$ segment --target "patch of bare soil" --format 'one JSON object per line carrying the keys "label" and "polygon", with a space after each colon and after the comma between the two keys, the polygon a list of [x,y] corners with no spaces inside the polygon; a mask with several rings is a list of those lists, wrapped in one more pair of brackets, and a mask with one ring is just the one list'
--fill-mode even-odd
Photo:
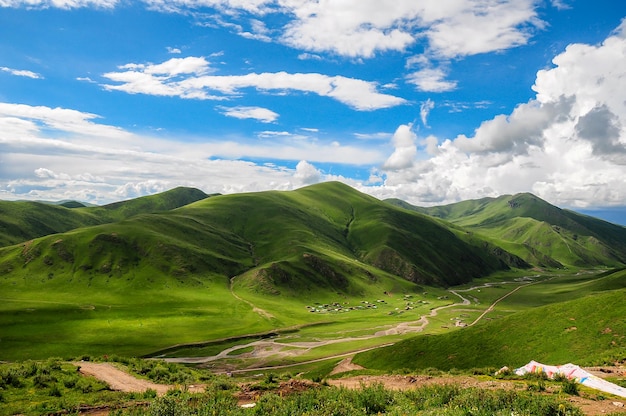
{"label": "patch of bare soil", "polygon": [[[131,392],[142,393],[150,389],[155,390],[158,395],[163,395],[169,390],[179,388],[179,387],[172,385],[159,384],[146,380],[135,377],[109,363],[98,363],[82,361],[74,363],[79,369],[79,373],[94,377],[108,384],[111,389],[124,392]],[[193,392],[200,392],[204,391],[204,386],[186,386],[187,390]]]}
{"label": "patch of bare soil", "polygon": [[329,375],[333,375],[345,372],[364,369],[365,368],[361,366],[352,362],[352,356],[349,356],[338,363]]}
{"label": "patch of bare soil", "polygon": [[[474,387],[484,389],[518,389],[523,390],[527,388],[526,384],[518,381],[494,380],[484,381],[468,376],[408,376],[358,376],[326,381],[331,385],[353,389],[376,384],[381,384],[391,390],[406,390],[436,384],[443,385],[450,384],[459,385],[463,387]],[[592,397],[578,396],[568,396],[566,400],[583,411],[587,415],[593,416],[611,414],[626,414],[626,404],[624,400],[618,399],[596,399]]]}
{"label": "patch of bare soil", "polygon": [[297,393],[305,391],[318,386],[318,384],[304,379],[292,379],[285,382],[281,382],[276,389],[268,390],[259,390],[252,384],[244,384],[240,386],[240,391],[235,394],[239,406],[243,406],[247,404],[256,403],[263,394],[271,392],[280,396],[281,397],[285,397]]}

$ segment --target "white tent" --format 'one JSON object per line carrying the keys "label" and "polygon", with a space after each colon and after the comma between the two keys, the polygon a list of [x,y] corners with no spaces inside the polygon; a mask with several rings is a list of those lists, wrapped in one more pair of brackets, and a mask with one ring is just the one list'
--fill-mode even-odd
{"label": "white tent", "polygon": [[547,365],[539,363],[534,360],[524,366],[515,370],[516,375],[523,375],[529,373],[545,373],[548,378],[553,378],[557,375],[563,376],[570,380],[574,380],[582,385],[599,390],[622,397],[626,398],[626,388],[616,385],[587,372],[578,366],[570,363],[559,366]]}

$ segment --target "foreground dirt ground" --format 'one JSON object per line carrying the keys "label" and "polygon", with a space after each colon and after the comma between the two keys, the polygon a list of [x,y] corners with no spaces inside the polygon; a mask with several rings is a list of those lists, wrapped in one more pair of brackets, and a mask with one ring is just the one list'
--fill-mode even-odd
{"label": "foreground dirt ground", "polygon": [[[434,384],[455,384],[464,387],[476,387],[486,389],[526,389],[527,385],[522,381],[490,380],[485,381],[476,377],[466,376],[441,376],[409,375],[405,376],[395,375],[387,376],[355,376],[328,380],[329,385],[353,389],[359,388],[363,385],[382,384],[388,389],[401,390],[411,389]],[[149,389],[153,389],[160,395],[180,386],[156,384],[149,381],[137,378],[108,363],[78,362],[79,370],[82,374],[95,377],[107,383],[111,389],[127,392],[143,392]],[[613,398],[599,400],[595,400],[594,396],[584,393],[580,396],[568,396],[567,400],[591,416],[614,414],[626,414],[626,400]],[[291,380],[280,385],[279,390],[280,394],[290,394],[311,388],[317,384],[304,380]],[[240,404],[253,403],[258,397],[259,391],[252,392],[243,384],[241,391],[237,394]],[[334,373],[358,369],[348,359],[339,363]],[[106,409],[93,409],[83,413],[93,415],[105,415],[109,413]],[[204,386],[186,386],[192,392],[204,392]]]}

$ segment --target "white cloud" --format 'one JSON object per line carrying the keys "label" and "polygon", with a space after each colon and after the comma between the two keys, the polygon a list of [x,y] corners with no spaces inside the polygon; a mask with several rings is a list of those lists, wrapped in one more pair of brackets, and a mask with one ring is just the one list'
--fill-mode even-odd
{"label": "white cloud", "polygon": [[26,77],[34,79],[43,79],[43,78],[40,74],[27,70],[19,70],[6,67],[0,67],[0,71],[7,72],[11,74],[12,75],[17,76]]}
{"label": "white cloud", "polygon": [[269,92],[274,91],[298,91],[332,98],[359,111],[365,111],[391,107],[404,104],[405,99],[379,92],[376,83],[340,76],[330,76],[314,73],[297,73],[291,74],[286,72],[237,75],[202,75],[209,71],[209,64],[204,58],[189,57],[171,59],[161,64],[127,64],[120,67],[122,71],[105,73],[104,77],[116,83],[103,85],[104,89],[122,91],[133,94],[137,93],[164,96],[175,96],[189,99],[222,100],[240,95],[242,89],[250,87]]}
{"label": "white cloud", "polygon": [[[476,0],[458,1],[369,0],[319,1],[315,0],[142,0],[147,8],[164,12],[189,13],[198,18],[200,10],[212,9],[213,13],[203,13],[211,19],[210,25],[218,25],[232,29],[241,36],[266,41],[275,40],[308,52],[329,52],[348,57],[371,58],[377,53],[389,51],[404,51],[416,43],[426,40],[427,54],[447,59],[501,50],[526,44],[535,30],[543,28],[544,24],[539,18],[535,9],[539,4],[538,0]],[[55,7],[67,9],[83,7],[111,8],[122,3],[118,0],[0,0],[0,7],[18,7],[41,8]],[[280,15],[281,19],[260,20],[270,14]],[[563,1],[553,0],[554,7],[563,7]],[[274,27],[268,27],[269,22],[276,22]]]}
{"label": "white cloud", "polygon": [[[96,203],[104,203],[169,189],[178,186],[193,186],[210,193],[215,192],[226,193],[275,189],[293,189],[316,180],[332,179],[312,166],[312,162],[362,165],[381,163],[385,155],[379,150],[330,142],[326,143],[305,136],[273,131],[270,140],[251,140],[244,138],[238,141],[207,137],[200,141],[178,141],[174,138],[162,139],[134,134],[114,126],[100,124],[98,115],[69,109],[30,106],[22,104],[0,103],[0,153],[1,167],[0,196],[4,199],[41,199],[50,200],[73,199]],[[283,166],[263,166],[235,159],[252,158],[279,160],[307,160],[294,169]]]}
{"label": "white cloud", "polygon": [[57,108],[53,108],[42,106],[32,106],[20,104],[0,103],[0,120],[19,120],[20,123],[27,123],[28,128],[23,131],[27,136],[40,126],[68,133],[78,134],[85,136],[92,136],[105,137],[111,139],[120,139],[129,137],[128,133],[119,128],[95,123],[91,121],[99,118],[97,115],[69,109]]}
{"label": "white cloud", "polygon": [[406,76],[408,82],[417,86],[418,90],[425,92],[445,92],[454,90],[458,86],[456,81],[446,81],[447,73],[441,68],[424,68]]}
{"label": "white cloud", "polygon": [[279,116],[278,114],[268,109],[260,107],[241,106],[233,107],[227,107],[219,106],[218,108],[224,115],[240,119],[255,119],[264,123],[271,123],[275,121]]}
{"label": "white cloud", "polygon": [[322,173],[312,165],[306,161],[302,160],[297,164],[295,173],[293,177],[297,179],[303,184],[310,184],[317,183],[321,181],[323,177]]}
{"label": "white cloud", "polygon": [[181,54],[182,52],[180,48],[170,47],[169,46],[165,49],[167,49],[168,53],[173,54]]}
{"label": "white cloud", "polygon": [[65,9],[70,9],[87,7],[108,8],[113,8],[118,4],[119,0],[0,0],[0,7],[11,7],[16,8],[20,7],[33,8],[52,8],[50,7]]}
{"label": "white cloud", "polygon": [[[380,197],[399,197],[415,203],[427,205],[455,202],[459,200],[529,191],[557,205],[571,207],[585,207],[601,205],[622,205],[626,199],[626,108],[623,97],[615,91],[626,91],[626,21],[600,45],[573,44],[553,59],[554,67],[538,72],[533,88],[537,93],[536,98],[519,105],[508,115],[500,115],[482,123],[471,138],[461,135],[453,139],[440,140],[432,135],[420,141],[432,157],[426,160],[410,159],[407,155],[414,151],[410,140],[399,140],[395,145],[395,151],[384,166],[385,184],[369,188],[371,193]],[[411,137],[407,134],[401,136],[396,132],[395,137]],[[407,130],[406,126],[401,126],[403,133]]]}
{"label": "white cloud", "polygon": [[431,99],[428,99],[420,105],[420,116],[422,123],[425,127],[428,127],[427,119],[429,114],[430,114],[430,111],[434,108],[435,104]]}
{"label": "white cloud", "polygon": [[383,165],[383,169],[391,171],[397,171],[409,168],[411,168],[414,164],[417,152],[416,144],[415,143],[417,136],[412,130],[412,124],[400,125],[395,132],[392,138],[392,143],[395,149],[391,156],[387,159]]}
{"label": "white cloud", "polygon": [[[451,58],[497,51],[526,44],[535,30],[543,28],[546,24],[538,18],[536,9],[538,2],[534,0],[526,0],[504,1],[477,0],[464,2],[449,2],[455,5],[444,11],[445,15],[433,20],[426,31],[430,50],[433,55],[445,58]],[[443,11],[445,6],[435,7],[439,11]]]}

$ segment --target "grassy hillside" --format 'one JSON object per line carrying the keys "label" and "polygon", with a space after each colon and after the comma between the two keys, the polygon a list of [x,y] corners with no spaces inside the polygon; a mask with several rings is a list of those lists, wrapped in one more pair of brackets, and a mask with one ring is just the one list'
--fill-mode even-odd
{"label": "grassy hillside", "polygon": [[493,243],[519,256],[529,263],[543,267],[588,267],[599,266],[618,267],[626,263],[626,227],[620,226],[553,206],[533,195],[524,193],[517,195],[466,201],[444,206],[427,208],[415,207],[399,200],[388,200],[392,204],[440,218],[477,233],[488,239]]}
{"label": "grassy hillside", "polygon": [[119,221],[137,214],[161,212],[177,208],[207,197],[203,192],[196,189],[186,188],[177,188],[160,194],[133,199],[99,207],[81,207],[76,204],[68,204],[56,205],[38,202],[17,201],[13,202],[5,201],[0,201],[0,247],[15,244],[35,238],[57,233],[66,232],[78,228]]}
{"label": "grassy hillside", "polygon": [[[79,208],[72,211],[100,214],[108,209],[125,220],[43,237],[0,249],[0,284],[3,288],[0,321],[3,354],[47,356],[55,351],[112,353],[145,354],[169,345],[253,333],[321,319],[304,308],[316,296],[319,300],[349,298],[355,303],[364,295],[375,299],[388,291],[404,293],[420,290],[416,283],[446,286],[463,282],[507,267],[506,256],[494,256],[485,242],[478,239],[463,239],[434,219],[391,206],[339,183],[325,183],[289,192],[268,192],[214,196],[166,212],[134,214],[154,209],[165,209],[165,205],[147,207],[145,201],[163,201],[162,196],[128,202],[118,207]],[[265,315],[257,313],[246,300],[261,295],[260,301],[271,310]]]}
{"label": "grassy hillside", "polygon": [[533,359],[541,362],[557,364],[572,362],[582,365],[610,363],[623,360],[626,355],[626,302],[626,270],[603,274],[592,280],[574,276],[567,282],[547,282],[548,286],[538,285],[527,286],[508,299],[504,304],[526,303],[532,299],[548,305],[530,308],[526,311],[443,335],[415,337],[385,348],[357,355],[353,361],[368,368],[390,371],[404,368],[419,369],[434,367],[442,370],[508,366],[518,367]]}

